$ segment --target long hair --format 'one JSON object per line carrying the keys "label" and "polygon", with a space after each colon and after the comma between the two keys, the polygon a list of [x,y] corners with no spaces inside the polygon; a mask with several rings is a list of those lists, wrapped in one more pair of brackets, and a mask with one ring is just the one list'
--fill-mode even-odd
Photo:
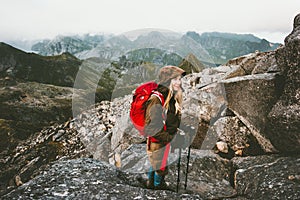
{"label": "long hair", "polygon": [[[183,98],[183,92],[181,86],[180,89],[177,91],[176,92],[174,96],[175,102],[175,114],[181,114]],[[170,101],[174,93],[172,86],[172,82],[171,84],[170,82],[168,95],[165,101],[165,106],[166,110],[168,110]]]}

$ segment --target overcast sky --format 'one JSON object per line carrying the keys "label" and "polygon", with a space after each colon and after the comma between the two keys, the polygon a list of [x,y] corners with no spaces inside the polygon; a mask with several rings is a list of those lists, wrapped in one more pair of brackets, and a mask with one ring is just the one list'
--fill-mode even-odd
{"label": "overcast sky", "polygon": [[213,31],[237,33],[251,33],[261,38],[264,38],[272,42],[278,42],[283,43],[284,38],[292,31],[294,17],[300,12],[300,0],[0,0],[1,5],[0,18],[0,41],[19,39],[52,38],[57,35],[81,34],[86,33],[111,33],[120,34],[129,31],[146,28],[153,28],[166,29],[172,31],[184,33],[188,31],[204,32]]}

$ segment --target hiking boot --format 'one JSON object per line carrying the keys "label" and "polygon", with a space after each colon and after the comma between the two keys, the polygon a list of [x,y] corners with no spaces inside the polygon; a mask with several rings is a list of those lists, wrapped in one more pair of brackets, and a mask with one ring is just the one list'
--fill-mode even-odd
{"label": "hiking boot", "polygon": [[155,186],[154,187],[155,190],[170,190],[169,185],[164,181],[162,181],[159,185]]}
{"label": "hiking boot", "polygon": [[154,189],[154,180],[152,179],[146,179],[141,176],[139,176],[138,178],[137,176],[137,180],[141,185],[139,186],[149,189]]}
{"label": "hiking boot", "polygon": [[149,189],[154,189],[154,183],[153,179],[151,180],[152,179],[146,181],[146,188]]}
{"label": "hiking boot", "polygon": [[170,190],[169,186],[165,181],[165,177],[164,175],[160,175],[155,172],[154,175],[154,189],[157,190]]}

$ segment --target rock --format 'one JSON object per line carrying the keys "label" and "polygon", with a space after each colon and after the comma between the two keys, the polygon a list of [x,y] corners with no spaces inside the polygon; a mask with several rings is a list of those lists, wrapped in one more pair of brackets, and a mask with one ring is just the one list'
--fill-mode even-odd
{"label": "rock", "polygon": [[293,152],[291,151],[300,152],[300,136],[299,132],[300,128],[300,70],[300,25],[300,13],[294,18],[294,28],[291,34],[286,37],[285,42],[285,46],[279,49],[276,53],[276,58],[277,58],[279,67],[283,70],[284,83],[282,91],[282,94],[276,104],[272,108],[268,115],[269,124],[268,127],[268,133],[269,137],[274,145],[277,149],[283,152]]}
{"label": "rock", "polygon": [[290,177],[294,175],[299,175],[300,160],[299,156],[284,157],[280,157],[277,155],[273,155],[269,156],[265,155],[263,156],[250,157],[240,158],[233,158],[233,166],[236,170],[234,174],[234,186],[239,196],[243,196],[249,199],[299,199],[300,195],[300,184],[294,179]]}
{"label": "rock", "polygon": [[197,73],[202,71],[205,68],[204,64],[199,61],[196,56],[192,54],[188,54],[182,61],[178,66],[179,67],[183,69],[184,69],[187,74],[193,73]]}
{"label": "rock", "polygon": [[[86,150],[77,134],[75,130],[68,129],[61,131],[64,124],[59,125],[61,126],[54,127],[50,127],[34,135],[30,138],[17,145],[11,152],[7,152],[3,151],[2,154],[5,159],[1,159],[1,171],[0,176],[1,184],[0,193],[1,195],[15,188],[15,187],[27,182],[34,177],[46,166],[51,162],[60,159],[68,159],[82,157],[89,157],[90,155]],[[59,135],[61,136],[53,139],[54,135]],[[61,135],[62,132],[65,133]]]}
{"label": "rock", "polygon": [[292,42],[297,41],[299,40],[300,30],[300,14],[297,14],[294,19],[293,28],[292,32],[286,37],[284,41],[285,43],[285,45],[289,43],[294,43]]}
{"label": "rock", "polygon": [[92,155],[94,159],[100,160],[102,161],[109,162],[109,155],[111,152],[111,143],[109,138],[111,137],[111,133],[109,132],[108,134],[103,137],[95,137],[93,141],[86,146],[85,147]]}
{"label": "rock", "polygon": [[257,74],[255,75],[250,75],[228,79],[223,81],[225,89],[228,104],[228,108],[242,121],[255,137],[263,150],[266,152],[277,152],[276,148],[272,144],[270,140],[265,133],[266,131],[267,113],[269,113],[272,107],[275,103],[277,101],[276,74]]}
{"label": "rock", "polygon": [[277,66],[277,62],[275,56],[275,52],[273,51],[269,52],[261,53],[256,57],[256,64],[254,68],[251,73],[252,74],[258,74],[269,73],[273,73],[280,72],[280,68]]}
{"label": "rock", "polygon": [[251,53],[249,54],[232,59],[228,61],[225,65],[236,65],[240,66],[245,72],[247,76],[248,75],[252,72],[256,65],[256,57],[257,57],[259,53]]}
{"label": "rock", "polygon": [[223,79],[228,79],[232,78],[246,75],[245,70],[244,72],[243,68],[238,65],[233,65],[232,68],[234,69],[232,69],[225,74],[225,78]]}
{"label": "rock", "polygon": [[[187,152],[183,150],[181,155],[180,172],[180,178],[179,189],[180,193],[196,194],[205,199],[216,199],[226,197],[233,196],[237,193],[232,187],[230,183],[231,164],[229,160],[223,159],[209,150],[196,150],[192,149],[191,151],[189,163],[189,168],[187,180],[187,188],[188,189],[184,190],[187,162]],[[168,163],[169,173],[165,178],[166,181],[171,189],[176,190],[177,186],[178,168],[178,149],[173,153],[171,153],[170,158]],[[131,170],[127,169],[127,176],[132,177],[129,172],[133,173],[134,171],[146,173],[149,167],[149,162],[145,156],[145,152],[140,154],[134,154],[135,159],[133,159],[130,166]],[[138,187],[140,183],[134,183],[132,180],[134,186]],[[140,146],[136,146],[131,149],[140,149]],[[125,159],[127,159],[129,154],[126,154]],[[141,169],[146,170],[145,172],[141,171]],[[130,159],[126,160],[129,161]]]}
{"label": "rock", "polygon": [[119,171],[112,166],[92,159],[77,159],[75,160],[60,161],[53,164],[46,170],[42,171],[40,175],[19,187],[15,190],[1,197],[2,200],[8,199],[12,200],[22,198],[47,199],[64,199],[68,198],[75,199],[169,199],[167,198],[176,199],[181,199],[185,198],[192,199],[203,199],[197,194],[179,194],[169,191],[155,191],[129,185],[134,181],[129,179],[126,174]]}
{"label": "rock", "polygon": [[261,74],[269,72],[272,73],[281,71],[280,70],[277,66],[274,50],[269,52],[259,52],[251,53],[247,55],[236,58],[229,61],[225,64],[231,66],[231,65],[235,66],[239,66],[241,69],[235,73],[239,72],[241,76],[243,72],[245,74],[243,75],[257,74]]}
{"label": "rock", "polygon": [[[192,150],[191,155],[187,183],[187,189],[192,192],[198,194],[205,199],[217,199],[226,197],[235,196],[236,192],[233,188],[231,184],[230,176],[231,172],[231,163],[227,159],[223,159],[209,150]],[[180,169],[182,170],[181,175],[181,183],[180,188],[182,188],[184,184],[185,173],[186,167],[186,153],[183,153],[181,161],[181,165]],[[175,164],[169,167],[171,171],[169,177],[171,183],[176,183],[177,173],[177,168]]]}
{"label": "rock", "polygon": [[122,164],[121,164],[120,168],[122,171],[134,173],[147,173],[148,169],[149,169],[150,165],[146,151],[146,144],[133,144],[124,151],[122,153],[120,156],[120,160]]}
{"label": "rock", "polygon": [[[215,146],[222,152],[224,153],[228,153],[228,148],[234,151],[236,155],[242,156],[253,155],[258,155],[263,154],[263,151],[259,144],[257,140],[252,134],[250,130],[241,121],[238,117],[234,116],[235,117],[228,116],[219,118],[209,129],[208,132],[209,135],[216,135],[218,141]],[[226,143],[227,152],[221,150]]]}
{"label": "rock", "polygon": [[217,150],[223,153],[228,153],[228,147],[226,142],[220,141],[216,143]]}
{"label": "rock", "polygon": [[23,183],[20,176],[18,174],[15,178],[15,182],[16,186],[21,186]]}
{"label": "rock", "polygon": [[115,112],[119,114],[120,115],[116,117],[116,125],[113,127],[112,132],[113,132],[111,140],[111,146],[112,150],[117,152],[120,153],[122,152],[132,144],[138,143],[145,142],[146,138],[140,135],[139,133],[134,127],[129,117],[130,105],[132,96],[128,95],[123,99],[119,101],[118,99],[114,101],[116,105],[123,104],[122,106],[118,106],[119,111]]}
{"label": "rock", "polygon": [[[198,89],[199,85],[197,83],[195,87],[186,84],[183,104],[183,120],[186,113],[190,119],[188,124],[193,124],[192,126],[196,127],[194,131],[191,131],[194,139],[193,148],[204,149],[212,149],[217,141],[215,137],[210,138],[210,135],[207,135],[208,126],[216,121],[220,116],[220,115],[225,108],[226,100],[223,84],[216,83],[212,83],[206,85],[200,89]],[[203,141],[205,138],[211,140],[208,145],[203,146]],[[212,80],[216,79],[217,80],[222,76],[220,75],[216,76],[210,75]],[[203,73],[199,73],[198,76],[202,77]],[[197,119],[197,121],[194,120]]]}

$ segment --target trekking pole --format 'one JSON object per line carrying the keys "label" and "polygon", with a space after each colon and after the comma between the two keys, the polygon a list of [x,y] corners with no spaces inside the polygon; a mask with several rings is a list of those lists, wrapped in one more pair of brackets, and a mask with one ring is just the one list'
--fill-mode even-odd
{"label": "trekking pole", "polygon": [[180,180],[180,169],[181,155],[181,148],[179,148],[179,156],[177,165],[178,169],[177,184],[176,192],[178,193]]}
{"label": "trekking pole", "polygon": [[189,165],[190,155],[191,147],[190,145],[188,149],[187,162],[186,175],[185,180],[185,184],[184,187],[186,191],[187,185],[188,171]]}

